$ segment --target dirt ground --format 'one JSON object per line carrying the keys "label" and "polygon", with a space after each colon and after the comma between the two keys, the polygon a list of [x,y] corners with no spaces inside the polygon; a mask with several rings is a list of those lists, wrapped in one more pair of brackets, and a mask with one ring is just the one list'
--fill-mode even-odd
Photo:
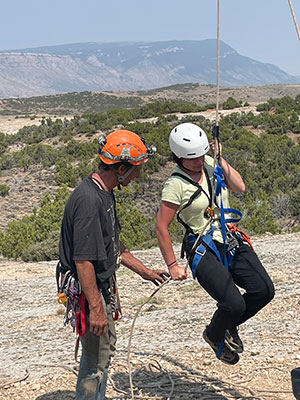
{"label": "dirt ground", "polygon": [[[25,117],[15,118],[15,116],[4,116],[0,115],[0,132],[4,133],[8,135],[14,134],[18,132],[22,128],[26,126],[30,126],[35,125],[39,126],[43,117],[36,117],[34,120],[29,117]],[[184,117],[184,118],[190,115],[194,116],[201,115],[210,120],[215,120],[216,116],[216,110],[208,110],[203,112],[191,113],[186,113],[182,114],[178,113],[177,116],[179,120]],[[240,113],[244,112],[246,113],[251,111],[255,114],[260,114],[256,110],[256,105],[253,105],[245,107],[239,107],[234,110],[234,112]],[[220,110],[218,114],[224,116],[230,114],[233,110]],[[65,119],[71,119],[71,116],[64,116],[58,118]],[[151,118],[144,121],[154,121],[158,118]],[[47,119],[49,117],[55,120],[57,117],[50,116],[46,116]]]}
{"label": "dirt ground", "polygon": [[59,118],[64,119],[62,118],[70,119],[74,117],[70,116],[56,117],[51,115],[37,116],[36,118],[32,119],[29,117],[21,117],[17,118],[16,119],[14,115],[5,116],[0,114],[0,132],[4,133],[8,135],[14,134],[16,133],[22,128],[26,126],[31,126],[35,125],[39,126],[43,117],[48,118],[48,117],[54,119]]}
{"label": "dirt ground", "polygon": [[41,120],[41,116],[40,118],[31,119],[28,117],[19,118],[15,118],[15,116],[0,116],[0,132],[2,132],[9,135],[9,134],[13,134],[17,133],[19,129],[23,128],[25,126],[40,125]]}
{"label": "dirt ground", "polygon": [[[213,352],[202,338],[202,332],[215,309],[215,303],[190,277],[182,283],[171,282],[161,288],[151,301],[144,306],[136,321],[130,349],[130,362],[136,399],[184,399],[219,400],[232,399],[293,400],[289,371],[300,365],[300,319],[299,315],[300,285],[299,272],[300,234],[292,234],[254,238],[254,246],[275,284],[276,294],[275,299],[257,315],[240,327],[240,332],[246,348],[237,365],[229,366],[217,360]],[[76,372],[78,365],[74,359],[75,335],[70,327],[63,327],[62,307],[56,303],[55,262],[25,263],[1,259],[0,264],[1,297],[0,314],[0,395],[0,399],[60,400],[75,399]],[[139,307],[156,288],[152,285],[122,266],[118,273],[119,287],[124,316],[117,324],[118,348],[110,370],[110,378],[107,393],[109,399],[131,399],[128,370],[128,342],[134,316]],[[145,251],[136,251],[136,255],[152,268],[161,268],[163,264],[158,248]]]}

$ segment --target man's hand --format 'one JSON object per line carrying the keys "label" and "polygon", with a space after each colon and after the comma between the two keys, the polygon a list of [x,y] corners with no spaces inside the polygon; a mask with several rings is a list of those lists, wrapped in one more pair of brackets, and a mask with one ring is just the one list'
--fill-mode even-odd
{"label": "man's hand", "polygon": [[142,271],[142,273],[140,274],[143,279],[152,281],[156,286],[158,286],[170,277],[169,273],[165,271],[161,270],[152,270],[147,268],[146,270]]}
{"label": "man's hand", "polygon": [[90,332],[98,336],[102,336],[106,334],[108,329],[108,323],[103,305],[101,303],[100,307],[92,308],[90,310],[89,318],[90,328]]}

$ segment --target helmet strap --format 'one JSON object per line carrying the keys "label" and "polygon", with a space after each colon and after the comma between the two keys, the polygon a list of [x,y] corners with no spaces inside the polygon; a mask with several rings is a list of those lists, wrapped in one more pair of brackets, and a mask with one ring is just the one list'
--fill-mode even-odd
{"label": "helmet strap", "polygon": [[173,154],[173,158],[176,163],[181,169],[185,169],[185,170],[193,172],[187,168],[183,166],[182,159],[178,157],[173,153],[171,154]]}
{"label": "helmet strap", "polygon": [[128,169],[124,175],[122,175],[122,176],[117,173],[116,173],[119,183],[123,183],[130,174],[135,170],[136,166],[134,164],[132,167]]}
{"label": "helmet strap", "polygon": [[[185,167],[182,162],[182,159],[178,157],[173,153],[172,152],[173,156],[173,159],[180,168],[186,170],[186,171],[195,172]],[[197,171],[200,172],[202,171]]]}

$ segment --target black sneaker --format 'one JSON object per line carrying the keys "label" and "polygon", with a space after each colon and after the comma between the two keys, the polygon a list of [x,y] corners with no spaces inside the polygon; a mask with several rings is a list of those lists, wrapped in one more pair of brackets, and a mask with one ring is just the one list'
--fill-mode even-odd
{"label": "black sneaker", "polygon": [[[239,356],[236,352],[232,351],[226,343],[224,343],[224,347],[219,360],[227,364],[232,365],[236,364],[239,360]],[[205,341],[209,344],[217,356],[217,354],[219,349],[220,343],[217,343],[210,340],[207,335],[207,331],[206,328],[203,332],[203,337]]]}
{"label": "black sneaker", "polygon": [[229,329],[226,330],[225,335],[226,342],[230,349],[231,349],[237,353],[242,353],[244,349],[242,340],[240,338],[238,334],[238,328],[236,327]]}

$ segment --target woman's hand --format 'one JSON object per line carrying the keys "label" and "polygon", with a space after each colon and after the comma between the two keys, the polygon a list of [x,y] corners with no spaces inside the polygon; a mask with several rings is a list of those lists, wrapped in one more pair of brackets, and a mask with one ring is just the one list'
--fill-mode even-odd
{"label": "woman's hand", "polygon": [[[217,143],[217,148],[216,155],[217,157],[221,157],[222,153],[222,144],[218,142]],[[215,140],[210,143],[210,147],[214,156],[215,153],[216,146],[216,142]]]}
{"label": "woman's hand", "polygon": [[186,269],[180,266],[176,263],[169,268],[169,272],[173,280],[183,280],[187,278],[187,274]]}

